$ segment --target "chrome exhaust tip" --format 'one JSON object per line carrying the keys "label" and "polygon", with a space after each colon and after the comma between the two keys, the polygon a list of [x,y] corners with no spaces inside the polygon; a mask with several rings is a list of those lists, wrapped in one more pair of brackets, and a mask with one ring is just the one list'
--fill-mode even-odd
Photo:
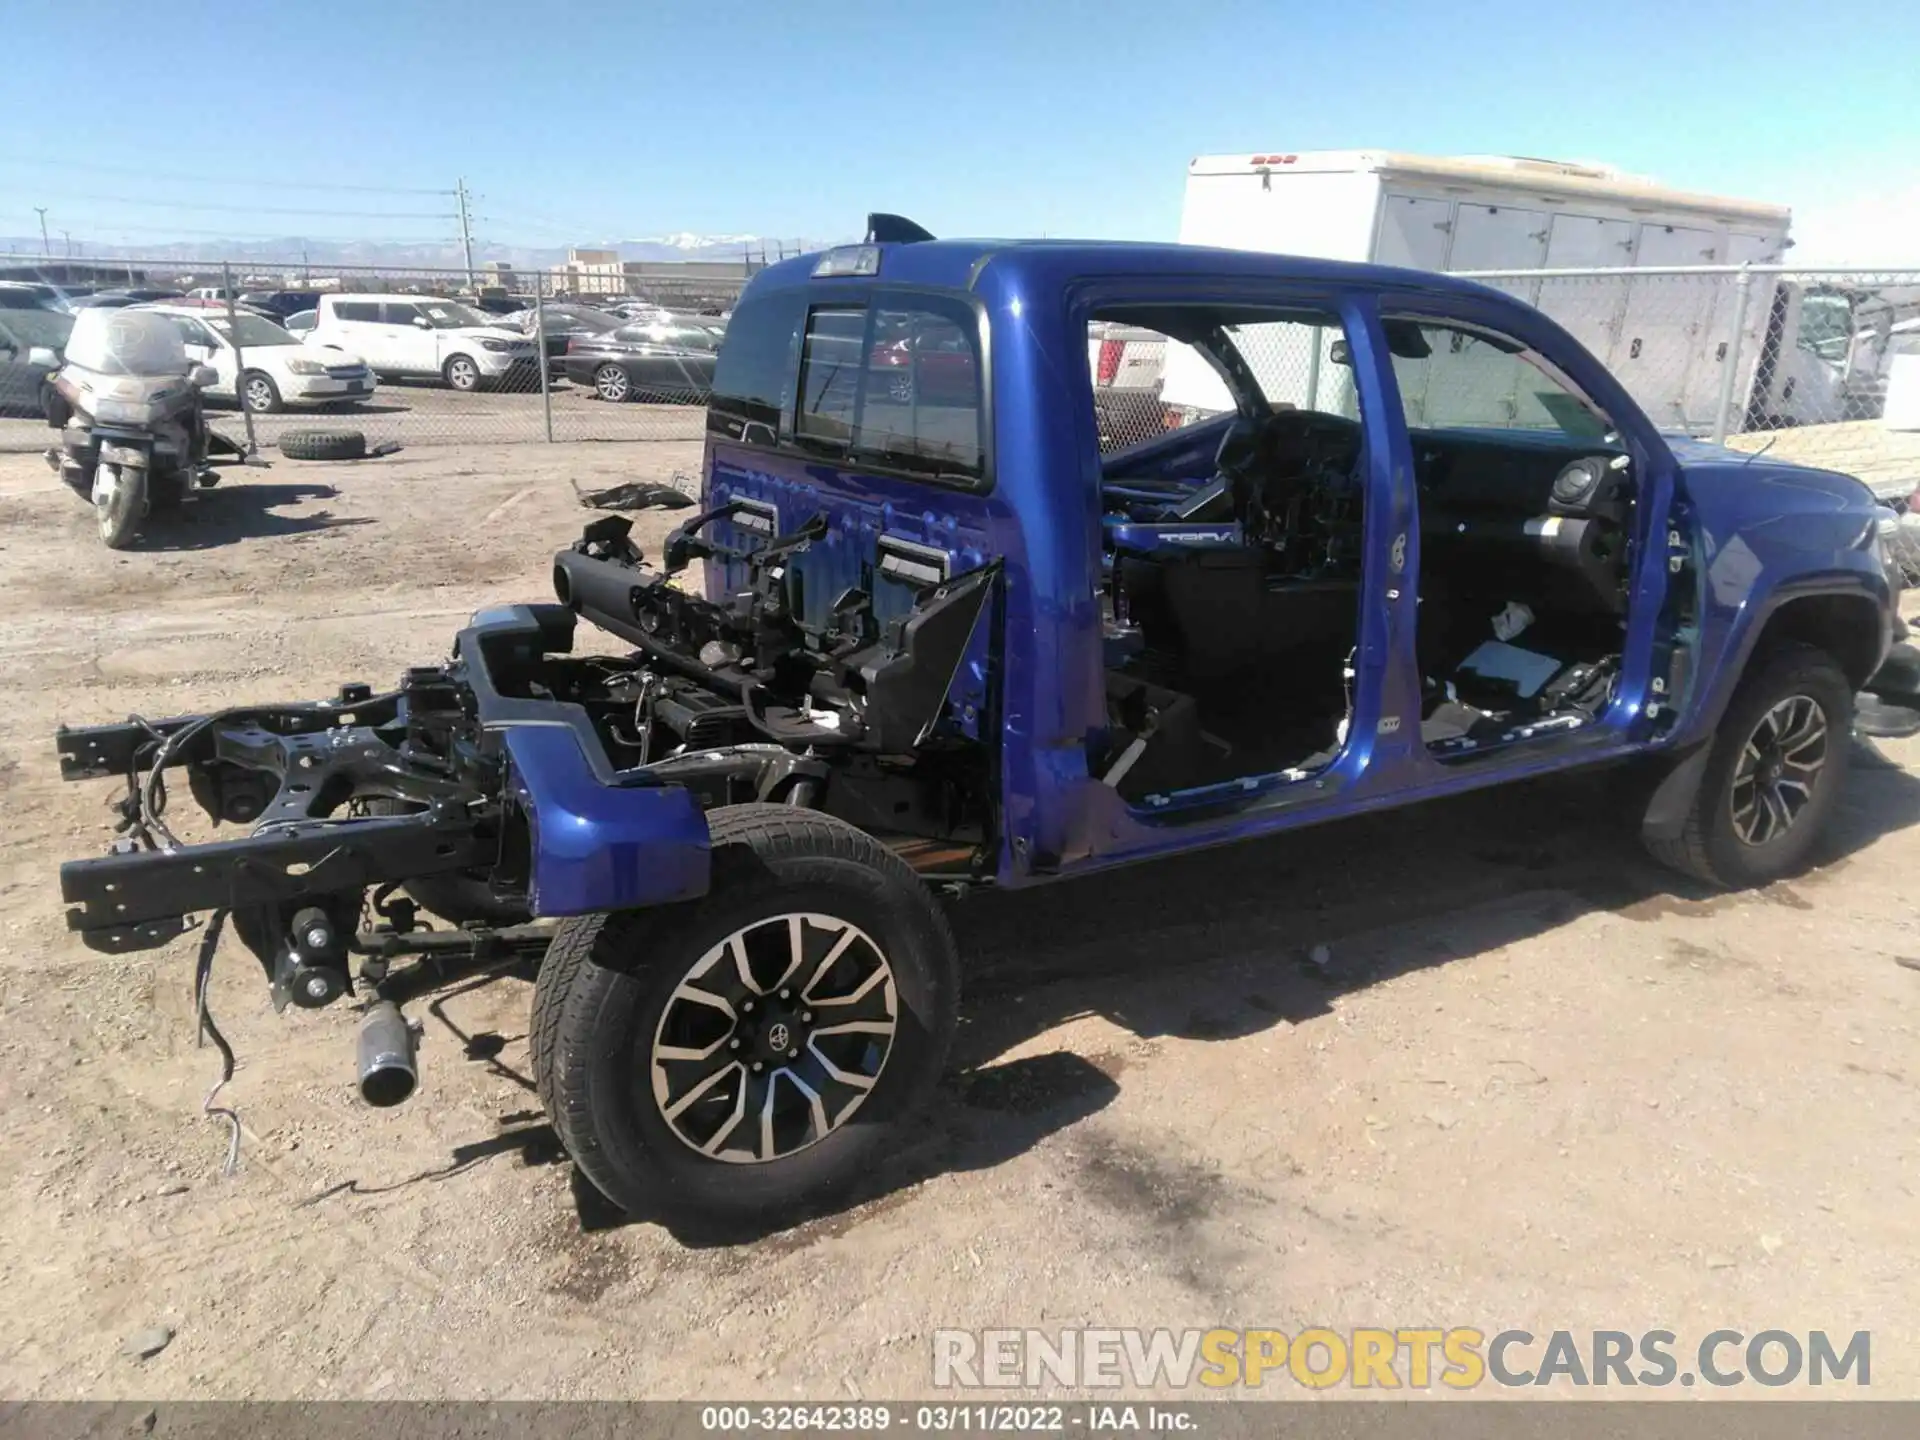
{"label": "chrome exhaust tip", "polygon": [[384,1000],[370,1007],[362,1022],[357,1044],[357,1067],[359,1090],[366,1103],[377,1108],[387,1108],[401,1104],[415,1092],[418,1078],[414,1032],[396,1004]]}

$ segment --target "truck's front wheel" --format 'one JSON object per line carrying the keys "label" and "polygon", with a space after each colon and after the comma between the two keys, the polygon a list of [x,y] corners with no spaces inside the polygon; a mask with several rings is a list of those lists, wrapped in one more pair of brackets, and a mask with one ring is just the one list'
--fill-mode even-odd
{"label": "truck's front wheel", "polygon": [[683,905],[571,920],[562,927],[543,965],[534,1000],[533,1063],[543,1104],[575,1162],[599,1190],[628,1211],[671,1219],[775,1224],[819,1207],[859,1178],[889,1148],[938,1079],[957,1019],[958,966],[953,937],[935,900],[905,864],[871,837],[839,820],[791,807],[751,804],[712,812],[713,884],[707,897]]}
{"label": "truck's front wheel", "polygon": [[1766,884],[1801,867],[1838,799],[1849,757],[1853,696],[1846,674],[1832,657],[1808,645],[1787,644],[1753,659],[1723,718],[1685,823],[1677,837],[1647,841],[1655,858],[1710,883],[1736,889]]}

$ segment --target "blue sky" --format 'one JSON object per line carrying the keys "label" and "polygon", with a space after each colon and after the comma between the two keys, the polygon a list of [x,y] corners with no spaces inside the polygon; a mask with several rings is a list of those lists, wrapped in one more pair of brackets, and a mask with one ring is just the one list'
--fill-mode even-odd
{"label": "blue sky", "polygon": [[[1920,49],[1920,5],[1889,0],[1612,0],[1609,4],[1247,3],[1243,0],[890,0],[594,5],[397,0],[239,6],[94,0],[84,9],[1,0],[8,121],[0,130],[0,234],[34,234],[37,206],[96,253],[117,241],[292,235],[438,240],[454,233],[444,194],[462,174],[477,195],[477,239],[541,246],[684,231],[835,238],[857,231],[869,208],[897,209],[940,233],[1174,237],[1186,162],[1197,153],[1375,147],[1442,153],[1516,153],[1602,161],[1679,186],[1792,205],[1810,224],[1886,228],[1894,215],[1920,223],[1920,107],[1906,72]],[[1920,258],[1920,230],[1899,251]]]}

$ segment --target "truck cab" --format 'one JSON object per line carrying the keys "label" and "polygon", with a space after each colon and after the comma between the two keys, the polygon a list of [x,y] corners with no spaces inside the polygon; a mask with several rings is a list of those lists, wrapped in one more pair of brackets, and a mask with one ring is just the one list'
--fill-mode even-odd
{"label": "truck cab", "polygon": [[[1664,439],[1619,382],[1556,323],[1511,296],[1464,280],[1386,267],[1169,245],[935,240],[899,217],[873,216],[868,242],[769,266],[743,292],[716,365],[698,508],[648,557],[621,515],[599,518],[553,560],[553,604],[506,604],[474,616],[448,664],[414,668],[392,690],[60,731],[63,774],[125,781],[117,850],[61,869],[72,928],[106,951],[162,945],[197,911],[228,912],[283,1006],[367,1000],[357,1073],[369,1104],[394,1104],[413,1090],[415,1057],[400,1005],[519,952],[535,970],[531,1063],[544,1107],[587,1179],[629,1211],[763,1222],[839,1195],[904,1134],[937,1080],[956,1021],[960,967],[943,897],[1032,884],[1575,767],[1632,766],[1649,848],[1681,871],[1723,886],[1759,885],[1802,865],[1841,792],[1856,691],[1892,694],[1920,720],[1920,655],[1888,662],[1897,600],[1871,496],[1852,478]],[[1211,395],[1123,443],[1101,416],[1102,347],[1156,336],[1207,367]],[[213,819],[252,828],[244,838],[184,846],[166,826],[162,775],[178,768]]]}
{"label": "truck cab", "polygon": [[[1876,669],[1888,640],[1889,583],[1869,543],[1870,498],[1849,478],[1775,466],[1762,502],[1751,464],[1681,459],[1615,380],[1547,317],[1488,287],[1410,271],[1170,246],[926,243],[863,250],[858,274],[812,259],[774,267],[741,300],[715,382],[706,473],[708,509],[740,504],[776,533],[823,514],[828,536],[787,565],[806,625],[824,626],[849,588],[871,593],[880,622],[909,613],[914,584],[999,567],[997,646],[976,639],[958,674],[991,676],[996,693],[958,706],[999,720],[993,878],[1006,885],[1548,769],[1698,745],[1728,700],[1726,684],[1794,586],[1775,592],[1764,556],[1735,596],[1706,578],[1761,508],[1787,507],[1812,549],[1792,563],[1821,569],[1826,644],[1856,688]],[[1155,432],[1117,449],[1099,408],[1101,345],[1148,333],[1207,370],[1211,388]],[[912,334],[914,367],[877,363],[877,335]],[[748,578],[737,560],[709,567],[709,599],[736,592]]]}

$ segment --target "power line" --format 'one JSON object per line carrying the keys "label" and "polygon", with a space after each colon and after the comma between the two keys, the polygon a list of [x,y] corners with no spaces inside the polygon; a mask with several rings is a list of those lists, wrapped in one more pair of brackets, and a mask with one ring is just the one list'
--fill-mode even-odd
{"label": "power line", "polygon": [[[446,233],[424,236],[364,235],[334,235],[316,234],[311,231],[270,233],[264,232],[238,232],[222,229],[198,229],[186,227],[103,224],[81,221],[87,231],[98,237],[139,234],[169,236],[193,236],[236,241],[283,241],[303,238],[311,242],[334,244],[375,243],[411,244],[448,244],[450,239]],[[20,216],[0,217],[8,223],[32,224]]]}
{"label": "power line", "polygon": [[31,157],[0,156],[0,165],[17,166],[103,174],[130,175],[164,182],[260,188],[411,195],[453,196],[454,191],[438,188],[401,187],[296,181],[280,179],[252,179],[229,176],[192,176],[154,172],[146,168],[91,164]]}
{"label": "power line", "polygon": [[135,197],[80,194],[54,192],[43,196],[54,200],[139,207],[266,215],[325,215],[343,218],[452,220],[457,217],[449,212],[413,212],[349,211],[323,207],[268,207],[248,205],[214,204]]}

